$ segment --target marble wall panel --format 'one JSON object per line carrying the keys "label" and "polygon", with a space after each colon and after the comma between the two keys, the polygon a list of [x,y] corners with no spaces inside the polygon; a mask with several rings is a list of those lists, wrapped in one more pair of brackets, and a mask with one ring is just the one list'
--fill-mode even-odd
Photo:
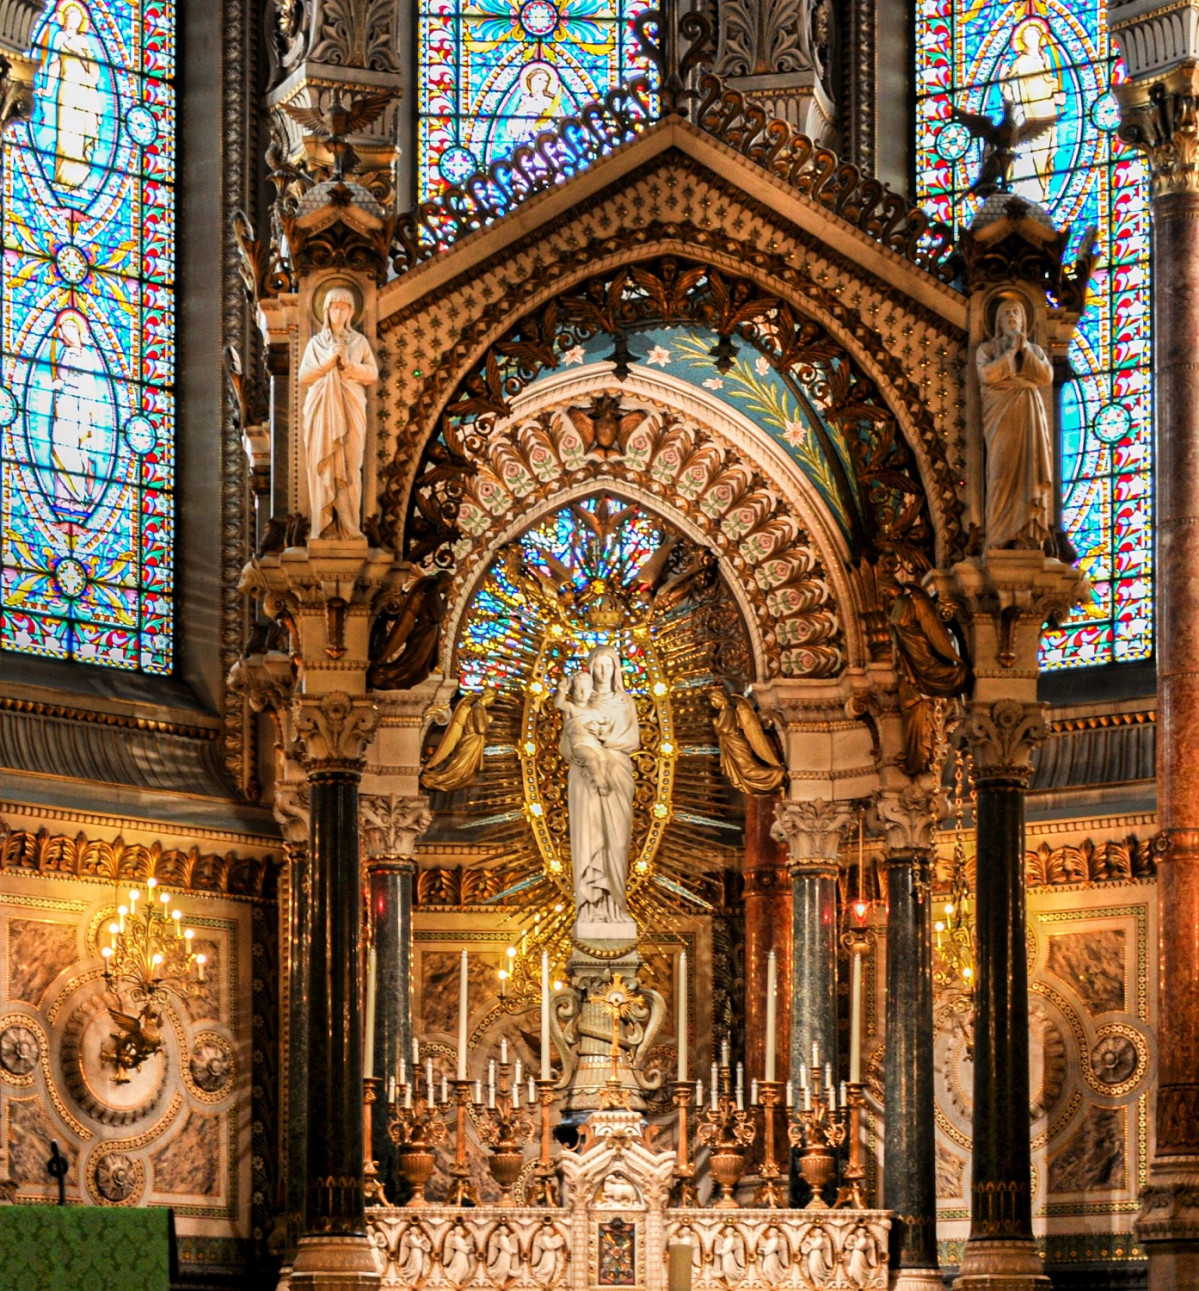
{"label": "marble wall panel", "polygon": [[1051,1195],[1100,1191],[1110,1192],[1125,1188],[1127,1164],[1125,1120],[1125,1109],[1092,1106],[1065,1147],[1050,1157],[1048,1185]]}
{"label": "marble wall panel", "polygon": [[11,916],[8,921],[8,999],[39,1005],[46,990],[59,974],[75,960],[77,953],[78,927],[72,924]]}
{"label": "marble wall panel", "polygon": [[1126,933],[1121,928],[1097,928],[1092,930],[1055,934],[1049,937],[1047,964],[1049,970],[1071,986],[1093,1016],[1107,1012],[1122,1012],[1126,1006],[1125,978],[1126,972]]}
{"label": "marble wall panel", "polygon": [[223,1118],[217,1115],[208,1115],[193,1110],[187,1112],[181,1130],[163,1147],[150,1155],[153,1168],[153,1190],[158,1193],[203,1197],[217,1197],[221,1190],[222,1158],[221,1143]]}

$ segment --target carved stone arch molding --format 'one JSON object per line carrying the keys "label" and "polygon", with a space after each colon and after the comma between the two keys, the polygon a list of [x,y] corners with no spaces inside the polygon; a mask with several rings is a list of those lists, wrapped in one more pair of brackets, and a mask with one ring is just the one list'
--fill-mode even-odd
{"label": "carved stone arch molding", "polygon": [[[844,283],[822,282],[790,261],[709,229],[671,225],[603,239],[540,267],[534,279],[508,280],[505,293],[484,308],[469,284],[454,282],[388,316],[380,325],[391,360],[381,399],[378,503],[380,536],[408,555],[424,558],[454,535],[456,494],[485,446],[490,425],[510,415],[514,397],[549,370],[579,341],[610,336],[614,359],[629,345],[646,329],[687,325],[712,333],[714,354],[758,351],[820,411],[822,424],[839,432],[853,461],[843,469],[842,493],[856,504],[849,541],[851,563],[897,549],[918,569],[961,556],[964,546],[959,489],[960,382],[944,325],[904,349],[864,321],[880,311],[875,296],[864,310],[846,303]],[[430,372],[408,364],[411,347],[401,336],[428,336],[426,329],[457,338]],[[417,502],[422,484],[434,475],[441,493],[432,509]],[[853,303],[876,291],[877,284],[866,284]],[[930,369],[940,364],[936,397]],[[897,293],[887,312],[896,314],[901,303]],[[918,382],[908,375],[909,367],[924,371]],[[900,334],[910,336],[919,329],[906,324]]]}
{"label": "carved stone arch molding", "polygon": [[[455,559],[440,666],[447,676],[454,670],[453,654],[467,607],[500,548],[569,502],[605,492],[642,505],[715,555],[747,628],[756,676],[830,676],[863,661],[865,647],[845,570],[846,540],[810,482],[780,448],[760,435],[750,420],[713,397],[666,374],[641,370],[617,384],[604,363],[543,378],[514,400],[512,415],[496,425],[473,475],[464,480],[458,520],[464,536],[452,546]],[[617,451],[600,455],[569,414],[605,397],[616,402],[626,427]]]}

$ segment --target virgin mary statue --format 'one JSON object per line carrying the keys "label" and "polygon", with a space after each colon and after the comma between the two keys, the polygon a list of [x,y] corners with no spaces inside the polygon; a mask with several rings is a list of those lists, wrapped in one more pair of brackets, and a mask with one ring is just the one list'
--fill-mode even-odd
{"label": "virgin mary statue", "polygon": [[591,682],[573,690],[578,699],[565,713],[560,749],[568,765],[569,828],[576,910],[575,936],[582,940],[630,941],[637,937],[636,923],[629,916],[626,896],[632,828],[634,777],[631,754],[639,748],[640,736],[634,699],[625,692],[620,658],[614,647],[598,646],[589,655],[585,670]]}

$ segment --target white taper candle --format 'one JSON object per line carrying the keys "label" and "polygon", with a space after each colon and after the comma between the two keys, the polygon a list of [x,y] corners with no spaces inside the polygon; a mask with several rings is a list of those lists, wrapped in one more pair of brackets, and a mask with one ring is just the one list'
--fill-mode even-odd
{"label": "white taper candle", "polygon": [[363,1077],[374,1077],[374,1051],[377,989],[377,950],[372,946],[369,952],[366,989],[364,1055],[363,1060]]}
{"label": "white taper candle", "polygon": [[467,1037],[468,1015],[468,962],[467,953],[464,949],[461,953],[460,966],[458,1035],[458,1045],[456,1079],[465,1081],[467,1074]]}
{"label": "white taper candle", "polygon": [[776,1077],[777,973],[776,952],[772,949],[769,953],[767,963],[767,980],[765,1054],[765,1080],[772,1083]]}

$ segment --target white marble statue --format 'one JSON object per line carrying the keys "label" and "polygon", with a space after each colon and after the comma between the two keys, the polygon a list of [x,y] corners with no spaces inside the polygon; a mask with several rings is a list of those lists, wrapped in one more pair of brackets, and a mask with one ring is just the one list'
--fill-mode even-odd
{"label": "white marble statue", "polygon": [[532,1240],[530,1251],[530,1263],[533,1276],[540,1283],[548,1287],[557,1286],[564,1271],[567,1255],[567,1243],[565,1237],[548,1218],[537,1231]]}
{"label": "white marble statue", "polygon": [[351,326],[355,302],[349,289],[333,288],[325,295],[322,329],[308,341],[299,371],[299,385],[306,391],[302,419],[310,511],[310,538],[361,538],[362,476],[366,434],[366,388],[379,379],[376,362],[366,338]]}
{"label": "white marble statue", "polygon": [[470,1235],[460,1223],[450,1228],[444,1240],[441,1258],[448,1280],[455,1286],[461,1286],[468,1282],[475,1271],[476,1257],[474,1245]]}
{"label": "white marble statue", "polygon": [[1053,457],[1043,389],[1052,385],[1053,370],[1044,350],[1027,338],[1025,306],[1017,299],[1003,299],[997,308],[994,337],[978,347],[976,359],[981,391],[982,424],[986,451],[985,547],[990,548],[1013,547],[1039,549],[1051,533],[1053,518]]}
{"label": "white marble statue", "polygon": [[569,828],[577,919],[574,934],[582,940],[633,940],[638,932],[628,913],[626,901],[634,790],[632,755],[640,746],[640,733],[633,698],[625,692],[620,658],[614,647],[598,646],[589,655],[584,673],[563,680],[556,702],[564,716],[560,750],[569,767],[568,782]]}
{"label": "white marble statue", "polygon": [[777,1285],[785,1279],[790,1265],[790,1253],[786,1241],[778,1227],[771,1225],[762,1236],[757,1253],[759,1265],[763,1280],[772,1285]]}

